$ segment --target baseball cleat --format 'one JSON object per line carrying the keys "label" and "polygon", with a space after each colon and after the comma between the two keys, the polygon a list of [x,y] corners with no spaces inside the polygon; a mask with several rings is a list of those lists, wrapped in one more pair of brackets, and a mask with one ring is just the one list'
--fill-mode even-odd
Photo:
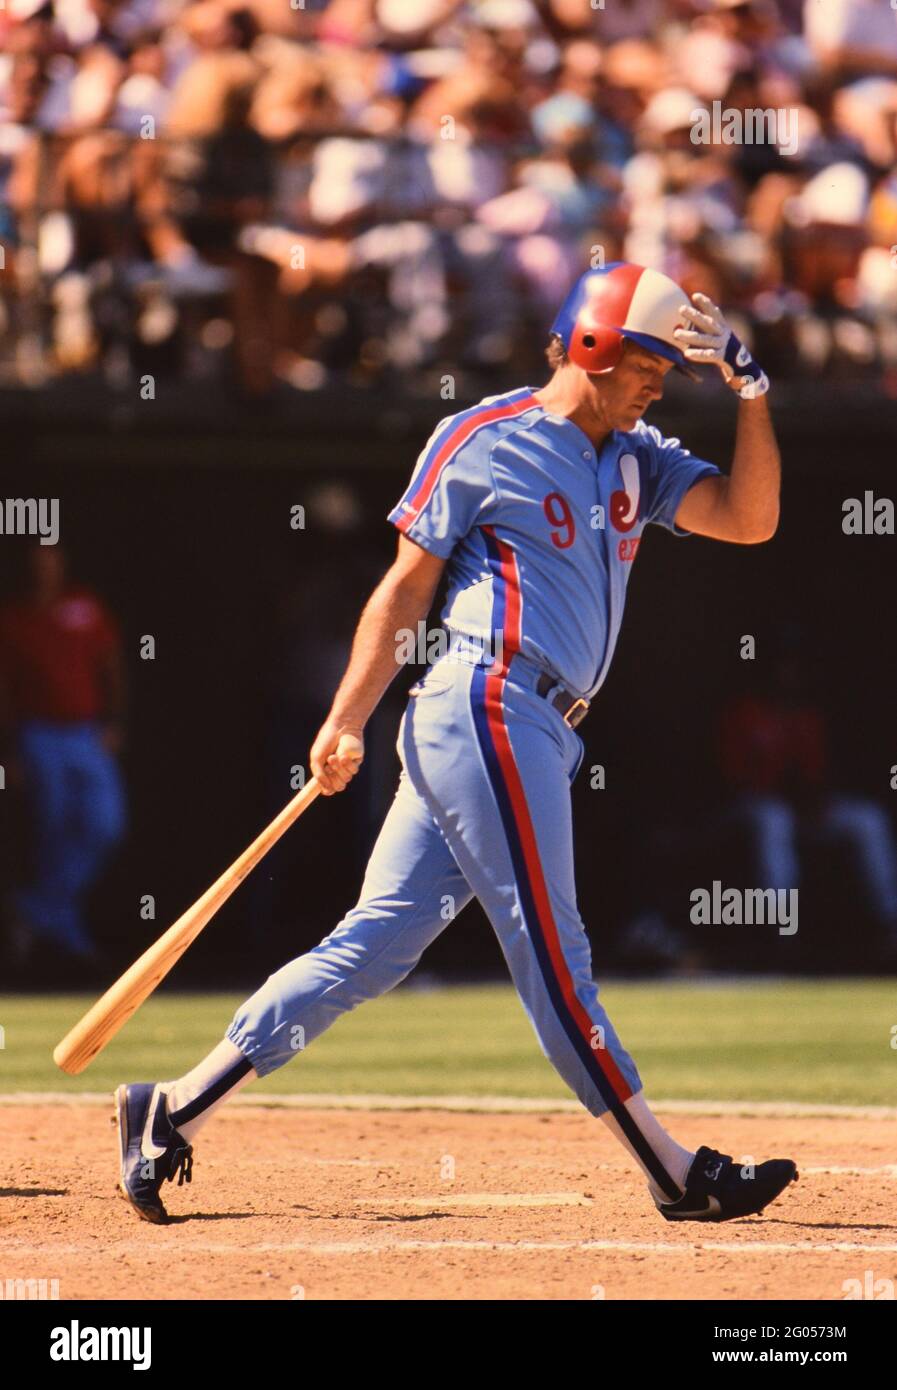
{"label": "baseball cleat", "polygon": [[192,1181],[192,1147],[170,1122],[166,1108],[165,1093],[157,1083],[140,1083],[118,1087],[115,1094],[116,1115],[120,1146],[120,1190],[142,1219],[159,1224],[167,1222],[169,1218],[159,1194],[163,1181],[172,1181],[178,1175],[178,1185]]}
{"label": "baseball cleat", "polygon": [[759,1213],[799,1176],[794,1162],[790,1160],[770,1160],[758,1165],[736,1163],[730,1157],[702,1145],[698,1150],[689,1169],[684,1193],[677,1201],[669,1203],[654,1202],[667,1221],[693,1220],[718,1222]]}

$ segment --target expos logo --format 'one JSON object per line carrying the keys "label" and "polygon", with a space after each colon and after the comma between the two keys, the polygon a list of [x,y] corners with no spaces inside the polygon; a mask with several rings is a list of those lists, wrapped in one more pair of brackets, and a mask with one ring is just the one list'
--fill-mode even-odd
{"label": "expos logo", "polygon": [[[623,484],[623,488],[612,492],[610,500],[610,514],[612,523],[616,530],[626,533],[634,527],[638,519],[640,499],[640,477],[638,460],[635,455],[628,453],[621,456],[619,463]],[[624,562],[634,561],[640,542],[640,537],[623,537],[619,542],[617,547],[619,559]]]}
{"label": "expos logo", "polygon": [[640,498],[640,477],[638,461],[635,455],[628,453],[621,456],[619,464],[624,489],[612,491],[610,502],[610,516],[615,529],[624,532],[630,531],[637,522]]}

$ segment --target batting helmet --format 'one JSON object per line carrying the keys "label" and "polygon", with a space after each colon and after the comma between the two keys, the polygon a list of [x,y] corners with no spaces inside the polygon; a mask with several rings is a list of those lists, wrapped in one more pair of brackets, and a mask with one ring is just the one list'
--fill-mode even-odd
{"label": "batting helmet", "polygon": [[700,377],[688,364],[673,335],[674,328],[683,326],[678,309],[687,298],[684,291],[669,277],[655,270],[626,262],[613,262],[604,267],[584,273],[575,284],[556,317],[551,331],[561,339],[571,361],[591,374],[611,371],[621,359],[624,337],[672,361],[679,370],[696,380]]}

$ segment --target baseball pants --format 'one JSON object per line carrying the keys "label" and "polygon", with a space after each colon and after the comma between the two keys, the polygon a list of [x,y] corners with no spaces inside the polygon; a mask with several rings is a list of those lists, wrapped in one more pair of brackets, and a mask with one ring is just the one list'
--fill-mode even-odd
{"label": "baseball pants", "polygon": [[623,1103],[642,1086],[637,1070],[605,1013],[592,977],[590,947],[576,904],[570,787],[583,758],[583,742],[552,705],[534,691],[539,670],[517,654],[504,675],[452,653],[436,663],[412,693],[400,727],[398,745],[402,768],[398,789],[371,856],[358,903],[320,945],[276,972],[238,1009],[227,1034],[261,1077],[280,1067],[350,1009],[393,988],[411,972],[424,951],[474,895],[480,900],[495,930],[516,987],[543,1050],[573,1092],[594,1116],[611,1111],[650,1169],[657,1162]]}

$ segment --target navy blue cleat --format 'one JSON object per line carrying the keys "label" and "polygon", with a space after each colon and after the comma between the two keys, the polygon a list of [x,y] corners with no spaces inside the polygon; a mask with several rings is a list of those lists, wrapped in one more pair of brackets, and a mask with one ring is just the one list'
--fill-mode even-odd
{"label": "navy blue cleat", "polygon": [[718,1222],[759,1213],[798,1177],[796,1165],[792,1160],[770,1160],[758,1165],[734,1163],[731,1157],[703,1146],[698,1150],[689,1169],[684,1193],[676,1202],[656,1203],[659,1211],[669,1221],[693,1220]]}
{"label": "navy blue cleat", "polygon": [[174,1127],[167,1115],[165,1093],[157,1083],[140,1083],[118,1087],[115,1094],[116,1117],[120,1146],[120,1189],[142,1219],[159,1224],[167,1222],[169,1218],[159,1194],[163,1181],[171,1181],[178,1175],[178,1185],[192,1181],[192,1147]]}

